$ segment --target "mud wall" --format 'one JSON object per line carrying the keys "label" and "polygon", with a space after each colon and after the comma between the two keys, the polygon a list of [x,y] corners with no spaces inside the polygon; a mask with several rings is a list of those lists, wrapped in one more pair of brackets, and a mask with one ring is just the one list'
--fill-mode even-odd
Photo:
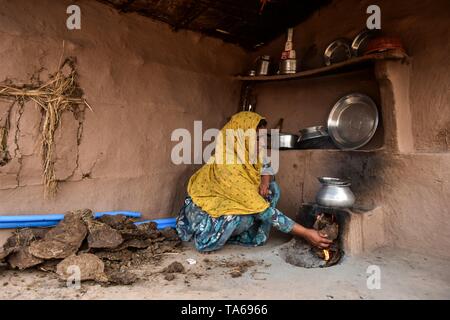
{"label": "mud wall", "polygon": [[[280,208],[293,217],[301,203],[313,201],[319,186],[316,176],[351,176],[358,206],[369,208],[382,206],[387,240],[386,245],[395,246],[428,254],[450,256],[450,155],[449,151],[450,109],[450,59],[447,53],[450,48],[448,41],[450,30],[447,13],[450,8],[449,1],[335,1],[332,5],[321,10],[294,30],[294,44],[302,69],[322,66],[322,53],[328,43],[339,37],[354,37],[365,25],[367,5],[378,4],[382,11],[382,28],[386,33],[401,36],[412,60],[410,68],[409,105],[412,121],[414,151],[402,154],[391,150],[365,153],[361,152],[351,153],[335,151],[282,151],[278,179],[282,189]],[[257,111],[268,117],[271,126],[276,124],[279,118],[284,118],[284,130],[293,133],[304,127],[326,123],[327,115],[333,105],[341,96],[354,91],[366,92],[379,103],[380,91],[372,70],[310,80],[300,80],[261,85],[256,88],[258,98]],[[280,37],[253,55],[266,54],[278,58],[284,46],[285,37]],[[396,133],[385,131],[385,135]]]}
{"label": "mud wall", "polygon": [[[39,146],[41,119],[40,110],[30,101],[21,109],[16,105],[12,107],[9,118],[10,128],[7,144],[12,159],[0,168],[0,214],[55,213],[85,207],[95,210],[136,210],[151,218],[174,215],[182,204],[186,180],[196,167],[188,165],[175,166],[171,161],[171,132],[177,128],[192,129],[194,120],[202,120],[204,127],[220,127],[237,108],[240,84],[230,80],[228,76],[241,70],[246,54],[240,48],[187,31],[173,32],[169,26],[135,14],[120,14],[113,9],[96,1],[76,1],[81,8],[81,30],[69,31],[66,27],[66,8],[74,1],[56,1],[0,0],[0,81],[9,80],[15,83],[27,83],[32,78],[45,80],[49,72],[55,72],[65,39],[65,56],[76,56],[80,84],[93,110],[77,116],[69,112],[64,113],[60,127],[56,135],[56,175],[60,183],[57,197],[52,200],[43,200]],[[4,123],[12,103],[0,101],[0,117]]]}

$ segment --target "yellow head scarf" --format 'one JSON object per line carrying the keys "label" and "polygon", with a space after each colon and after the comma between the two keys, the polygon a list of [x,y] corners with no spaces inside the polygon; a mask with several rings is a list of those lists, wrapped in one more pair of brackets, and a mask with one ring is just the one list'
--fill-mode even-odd
{"label": "yellow head scarf", "polygon": [[[261,212],[268,208],[269,204],[259,193],[261,163],[261,154],[255,158],[256,147],[253,143],[257,139],[251,139],[251,133],[256,134],[257,125],[264,118],[257,113],[245,111],[235,114],[222,129],[216,141],[215,155],[200,169],[190,178],[188,186],[188,193],[196,205],[213,217],[219,217],[223,215],[238,215],[253,214]],[[232,163],[228,162],[231,158]]]}

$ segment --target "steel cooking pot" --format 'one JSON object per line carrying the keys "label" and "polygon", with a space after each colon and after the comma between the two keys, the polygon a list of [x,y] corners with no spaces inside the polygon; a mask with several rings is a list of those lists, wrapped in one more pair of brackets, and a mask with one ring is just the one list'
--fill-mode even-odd
{"label": "steel cooking pot", "polygon": [[352,207],[355,202],[355,197],[353,193],[350,188],[351,182],[347,180],[337,178],[325,177],[319,177],[318,179],[321,184],[321,188],[316,195],[316,200],[317,204],[327,207],[340,208],[348,208]]}

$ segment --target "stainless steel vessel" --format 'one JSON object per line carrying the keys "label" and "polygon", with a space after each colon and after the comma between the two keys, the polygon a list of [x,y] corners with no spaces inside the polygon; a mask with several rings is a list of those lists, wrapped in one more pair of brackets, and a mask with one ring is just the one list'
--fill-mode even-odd
{"label": "stainless steel vessel", "polygon": [[284,59],[280,61],[279,69],[279,73],[282,74],[295,74],[297,71],[297,60],[295,59]]}
{"label": "stainless steel vessel", "polygon": [[300,130],[300,135],[299,142],[317,138],[320,137],[324,137],[328,136],[328,134],[327,129],[323,126],[313,126],[315,127],[310,127]]}
{"label": "stainless steel vessel", "polygon": [[316,195],[316,200],[317,204],[327,207],[340,208],[348,208],[352,207],[355,202],[355,197],[353,193],[350,188],[351,183],[349,180],[345,180],[337,178],[325,177],[319,177],[318,179],[321,184],[321,188]]}
{"label": "stainless steel vessel", "polygon": [[356,36],[353,40],[353,41],[351,45],[352,52],[355,57],[358,56],[362,56],[366,50],[367,49],[367,45],[370,40],[381,33],[378,29],[372,30],[365,29]]}
{"label": "stainless steel vessel", "polygon": [[362,147],[368,143],[375,134],[378,126],[379,118],[377,106],[373,100],[367,95],[359,93],[353,93],[343,97],[335,104],[330,113],[328,119],[328,132],[336,146],[344,150],[354,150]]}
{"label": "stainless steel vessel", "polygon": [[293,149],[297,148],[297,141],[299,140],[299,136],[297,135],[283,133],[279,133],[279,149]]}
{"label": "stainless steel vessel", "polygon": [[324,53],[324,60],[326,65],[329,66],[334,63],[342,62],[347,60],[351,58],[352,54],[351,45],[349,39],[341,38],[336,40],[329,44]]}
{"label": "stainless steel vessel", "polygon": [[270,62],[271,58],[269,55],[263,55],[258,58],[256,64],[256,75],[261,76],[269,75]]}

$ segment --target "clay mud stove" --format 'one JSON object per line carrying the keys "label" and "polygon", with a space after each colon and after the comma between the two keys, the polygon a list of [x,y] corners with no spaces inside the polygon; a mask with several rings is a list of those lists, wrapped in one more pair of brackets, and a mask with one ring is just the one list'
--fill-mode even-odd
{"label": "clay mud stove", "polygon": [[[102,0],[56,1],[0,0],[0,299],[359,299],[450,299],[450,29],[448,0],[371,1],[361,0],[261,0],[249,1],[227,0]],[[221,163],[218,159],[230,157],[238,163]]]}

